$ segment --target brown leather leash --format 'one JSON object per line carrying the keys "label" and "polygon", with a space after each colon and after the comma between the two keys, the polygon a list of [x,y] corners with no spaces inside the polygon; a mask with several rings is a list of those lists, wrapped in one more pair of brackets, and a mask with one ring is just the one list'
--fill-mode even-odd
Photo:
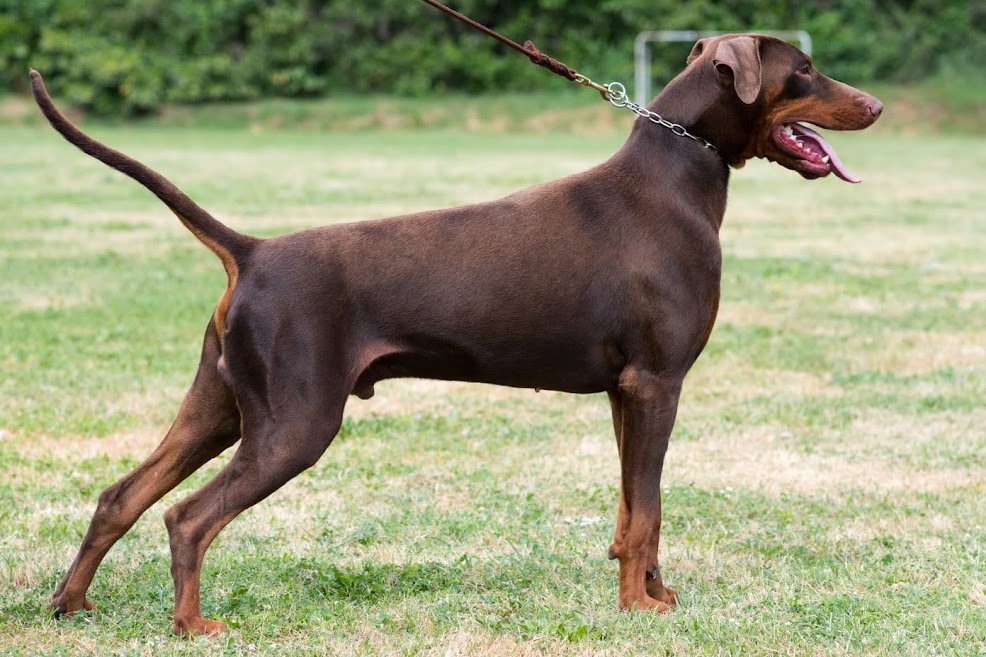
{"label": "brown leather leash", "polygon": [[705,139],[692,134],[683,126],[665,119],[659,114],[629,100],[625,87],[620,82],[612,82],[606,86],[594,82],[574,69],[557,60],[546,55],[536,48],[532,41],[528,40],[522,45],[435,0],[421,0],[427,4],[438,9],[527,56],[531,62],[543,67],[569,80],[598,91],[603,99],[615,107],[629,109],[639,116],[668,129],[677,135],[697,142],[718,155],[719,151],[712,143]]}
{"label": "brown leather leash", "polygon": [[435,0],[421,0],[427,4],[446,13],[503,44],[516,50],[527,56],[531,62],[567,79],[594,89],[600,93],[604,100],[610,100],[609,89],[607,85],[597,84],[565,64],[541,52],[530,39],[522,45]]}

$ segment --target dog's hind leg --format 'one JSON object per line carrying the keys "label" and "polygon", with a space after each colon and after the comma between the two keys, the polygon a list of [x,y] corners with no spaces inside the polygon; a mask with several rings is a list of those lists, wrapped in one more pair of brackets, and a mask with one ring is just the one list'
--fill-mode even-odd
{"label": "dog's hind leg", "polygon": [[199,368],[193,384],[185,396],[176,419],[159,446],[134,470],[103,491],[77,556],[53,594],[51,604],[57,617],[82,609],[94,608],[85,596],[99,564],[113,545],[136,521],[144,511],[205,463],[222,452],[239,438],[240,417],[231,390],[221,378],[216,366],[220,357],[220,344],[211,322],[206,332]]}
{"label": "dog's hind leg", "polygon": [[288,423],[272,423],[260,428],[244,427],[244,437],[233,458],[221,472],[203,487],[167,511],[165,517],[172,551],[172,572],[175,588],[174,629],[177,634],[204,634],[220,632],[226,627],[221,621],[204,619],[201,612],[200,597],[201,568],[205,552],[218,533],[239,514],[267,497],[295,476],[313,465],[324,452],[341,425],[343,399],[339,403],[337,416],[330,417],[301,413]]}

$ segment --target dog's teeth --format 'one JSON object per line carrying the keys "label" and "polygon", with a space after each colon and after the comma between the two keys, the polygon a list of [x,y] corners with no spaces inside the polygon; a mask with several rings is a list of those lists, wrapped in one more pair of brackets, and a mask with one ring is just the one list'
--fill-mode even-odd
{"label": "dog's teeth", "polygon": [[830,156],[826,155],[822,158],[822,162],[826,164],[828,164],[830,160]]}

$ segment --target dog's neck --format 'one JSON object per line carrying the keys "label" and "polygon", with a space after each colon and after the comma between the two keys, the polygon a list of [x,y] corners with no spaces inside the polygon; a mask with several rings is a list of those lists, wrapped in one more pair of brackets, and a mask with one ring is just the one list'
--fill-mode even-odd
{"label": "dog's neck", "polygon": [[668,194],[681,198],[702,199],[704,210],[703,214],[718,231],[725,211],[730,170],[722,158],[699,142],[678,135],[663,126],[656,125],[643,117],[635,122],[630,135],[624,145],[610,160],[632,184],[625,187],[623,193],[638,196],[643,203],[656,208],[667,203]]}
{"label": "dog's neck", "polygon": [[708,141],[715,146],[721,158],[731,166],[739,167],[743,165],[750,135],[755,128],[754,123],[759,107],[744,105],[732,90],[732,84],[725,84],[711,68],[693,64],[675,77],[649,105],[648,109],[669,121],[682,125],[688,132]]}

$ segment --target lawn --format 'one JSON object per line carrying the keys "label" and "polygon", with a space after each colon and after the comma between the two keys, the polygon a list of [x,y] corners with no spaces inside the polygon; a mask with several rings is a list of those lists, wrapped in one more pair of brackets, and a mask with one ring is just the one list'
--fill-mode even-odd
{"label": "lawn", "polygon": [[[203,608],[234,628],[221,638],[179,639],[171,636],[172,585],[162,512],[216,473],[227,453],[153,507],[108,555],[89,592],[99,611],[55,622],[47,608],[50,593],[73,557],[101,490],[135,466],[163,435],[195,370],[203,330],[226,281],[220,264],[147,191],[71,148],[45,126],[0,126],[0,654],[679,655],[986,655],[986,259],[986,138],[881,133],[833,135],[844,161],[866,182],[854,187],[833,178],[814,182],[758,161],[735,173],[722,238],[725,253],[722,308],[711,341],[687,380],[665,471],[663,566],[667,583],[681,590],[681,608],[666,616],[616,611],[616,563],[606,560],[618,496],[618,467],[606,398],[412,380],[383,383],[371,401],[352,400],[342,432],[319,464],[231,524],[211,546],[203,573]],[[368,218],[486,199],[599,163],[620,145],[623,124],[577,135],[561,131],[365,130],[351,133],[144,124],[94,127],[94,134],[159,169],[239,231],[268,235],[322,223]]]}

